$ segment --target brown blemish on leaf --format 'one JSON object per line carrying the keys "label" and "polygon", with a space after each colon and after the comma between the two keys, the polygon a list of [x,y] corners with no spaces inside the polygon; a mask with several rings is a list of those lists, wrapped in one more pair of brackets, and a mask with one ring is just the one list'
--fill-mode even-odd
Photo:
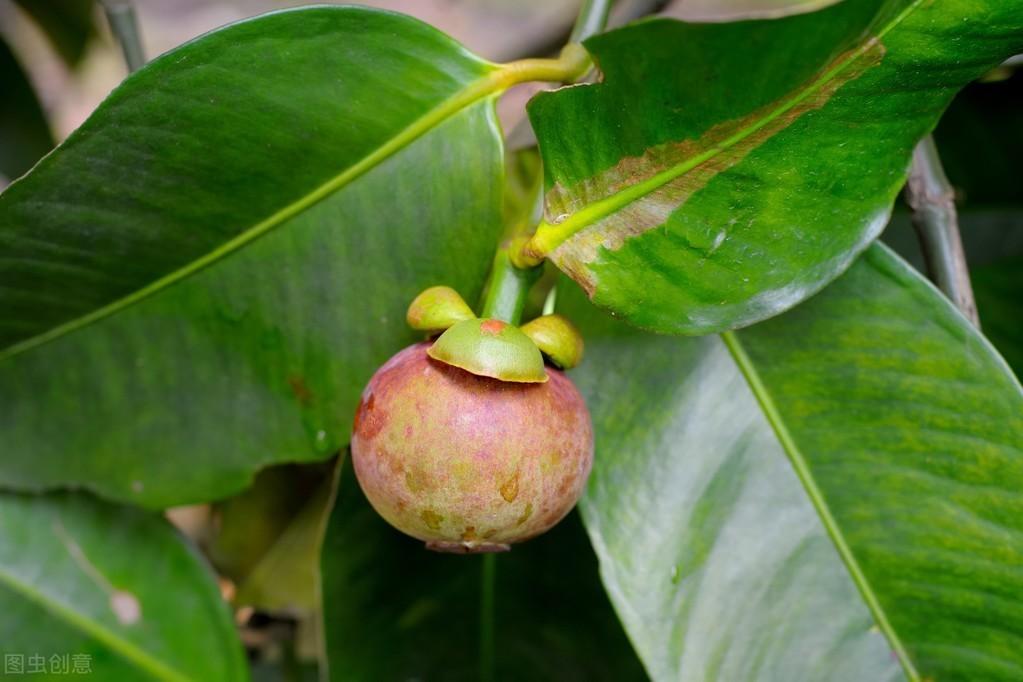
{"label": "brown blemish on leaf", "polygon": [[582,227],[549,254],[557,266],[571,276],[592,296],[597,283],[587,265],[596,260],[601,248],[617,250],[630,239],[664,225],[668,217],[714,177],[741,162],[745,157],[807,113],[823,107],[840,88],[880,62],[885,54],[884,46],[875,38],[844,53],[821,69],[817,78],[781,103],[773,102],[739,119],[723,122],[711,127],[700,138],[650,147],[642,156],[623,158],[612,168],[568,188],[556,184],[547,194],[545,221],[549,223],[563,222],[582,208],[610,198],[628,188],[664,173],[664,182],[635,200],[610,209],[605,217]]}
{"label": "brown blemish on leaf", "polygon": [[287,381],[292,392],[301,406],[308,407],[314,400],[314,396],[312,392],[308,387],[303,377],[295,375],[288,377]]}
{"label": "brown blemish on leaf", "polygon": [[504,322],[496,319],[489,319],[482,322],[480,328],[481,333],[492,336],[498,335],[508,325]]}
{"label": "brown blemish on leaf", "polygon": [[517,469],[512,477],[508,479],[505,483],[501,485],[499,491],[504,500],[509,503],[513,502],[517,497],[519,489],[519,472]]}
{"label": "brown blemish on leaf", "polygon": [[427,526],[432,530],[438,530],[444,519],[441,515],[430,509],[425,509],[420,513],[420,517]]}
{"label": "brown blemish on leaf", "polygon": [[533,506],[531,502],[526,504],[526,506],[521,516],[516,520],[515,525],[519,526],[525,523],[531,516],[533,512]]}
{"label": "brown blemish on leaf", "polygon": [[135,594],[131,592],[115,588],[107,577],[86,555],[82,548],[66,529],[61,519],[58,517],[53,520],[52,525],[53,530],[77,566],[100,588],[107,594],[109,607],[121,625],[129,626],[137,624],[141,618],[142,612],[141,604]]}
{"label": "brown blemish on leaf", "polygon": [[472,542],[478,539],[474,526],[467,526],[463,532],[461,538],[463,542]]}

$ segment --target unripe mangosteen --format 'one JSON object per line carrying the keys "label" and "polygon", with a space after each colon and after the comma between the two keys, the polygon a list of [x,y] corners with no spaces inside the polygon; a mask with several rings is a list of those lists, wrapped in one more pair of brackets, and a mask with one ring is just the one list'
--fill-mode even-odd
{"label": "unripe mangosteen", "polygon": [[481,376],[429,357],[430,343],[418,343],[399,352],[378,370],[364,390],[355,420],[351,449],[356,476],[373,507],[389,523],[435,550],[465,552],[499,551],[550,529],[572,509],[582,492],[593,461],[593,433],[588,409],[573,383],[561,372],[549,367],[546,383],[519,383]]}

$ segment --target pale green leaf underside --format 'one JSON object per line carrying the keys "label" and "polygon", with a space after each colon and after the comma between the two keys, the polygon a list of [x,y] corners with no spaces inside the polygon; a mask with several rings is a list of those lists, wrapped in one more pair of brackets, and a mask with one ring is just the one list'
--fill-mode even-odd
{"label": "pale green leaf underside", "polygon": [[578,323],[587,341],[587,357],[572,375],[586,397],[594,418],[597,448],[593,475],[580,509],[600,561],[605,587],[652,679],[660,681],[753,680],[881,682],[902,679],[898,663],[857,592],[741,374],[718,338],[679,339],[642,333],[596,315],[576,291],[565,294],[560,309]]}
{"label": "pale green leaf underside", "polygon": [[[585,325],[591,357],[575,374],[592,404],[600,444],[594,478],[582,507],[612,598],[649,670],[658,679],[874,679],[897,676],[896,655],[914,680],[1015,680],[1023,673],[1023,623],[1016,601],[1023,582],[1023,392],[1001,358],[934,288],[880,245],[822,293],[783,316],[732,335],[728,341],[753,391],[737,382],[738,370],[717,340],[674,341],[614,327]],[[567,312],[581,318],[586,313],[576,305]]]}

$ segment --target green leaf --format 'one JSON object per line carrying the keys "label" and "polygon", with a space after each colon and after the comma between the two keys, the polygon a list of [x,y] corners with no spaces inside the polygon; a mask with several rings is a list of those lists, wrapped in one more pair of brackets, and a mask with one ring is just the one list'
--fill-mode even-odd
{"label": "green leaf", "polygon": [[[387,525],[368,504],[358,485],[350,465],[346,463],[325,539],[322,559],[324,628],[330,680],[342,681],[432,679],[451,681],[480,679],[479,660],[482,556],[436,554]],[[597,578],[595,559],[575,514],[547,534],[496,556],[495,624],[497,680],[622,681],[643,679],[642,670],[608,604]]]}
{"label": "green leaf", "polygon": [[703,681],[708,680],[877,681],[901,679],[899,667],[857,592],[741,374],[718,337],[687,339],[646,334],[598,314],[575,287],[559,295],[559,310],[578,324],[586,340],[586,358],[571,374],[585,396],[594,419],[596,449],[593,473],[580,509],[601,565],[602,580],[630,637],[653,680]]}
{"label": "green leaf", "polygon": [[16,178],[24,173],[55,145],[43,111],[29,80],[6,42],[0,39],[0,89],[4,94],[4,105],[0,112],[0,174],[8,179]]}
{"label": "green leaf", "polygon": [[[1023,377],[1023,327],[1018,323],[1023,316],[1023,211],[1016,209],[975,209],[960,212],[958,218],[983,333],[1003,356],[1019,377]],[[926,271],[917,236],[907,214],[898,214],[886,231],[884,237],[885,242],[922,273]]]}
{"label": "green leaf", "polygon": [[319,7],[271,14],[218,30],[158,58],[129,78],[60,148],[0,196],[0,336],[13,344],[0,357],[0,485],[36,489],[70,484],[84,486],[108,497],[158,507],[222,497],[245,487],[256,470],[272,462],[324,459],[346,443],[359,392],[375,368],[414,337],[404,324],[404,308],[421,289],[443,282],[475,300],[500,231],[502,152],[492,101],[494,67],[473,57],[440,33],[407,17],[357,8]]}
{"label": "green leaf", "polygon": [[[657,679],[891,679],[890,645],[915,679],[1015,680],[1023,673],[1023,617],[1015,604],[1023,583],[1023,391],[991,346],[935,289],[883,247],[876,246],[832,286],[782,317],[725,337],[753,392],[738,383],[735,367],[715,339],[684,342],[645,336],[617,327],[595,333],[585,324],[589,356],[575,375],[594,412],[598,448],[593,481],[583,503],[584,518],[601,560],[605,583],[650,672]],[[612,349],[632,346],[623,359]],[[836,547],[850,573],[838,567]]]}
{"label": "green leaf", "polygon": [[1023,425],[1023,391],[1005,363],[982,336],[930,285],[886,248],[874,247],[842,280],[790,314],[738,334],[730,341],[734,352],[869,605],[907,667],[933,679],[1017,680],[1023,673],[1023,615],[1014,604],[1023,587]]}
{"label": "green leaf", "polygon": [[882,230],[917,140],[932,127],[956,90],[1010,54],[1023,49],[1023,5],[1007,0],[886,1],[851,0],[819,12],[770,21],[691,25],[668,20],[649,21],[593,38],[585,43],[604,72],[601,84],[541,94],[529,106],[548,175],[545,218],[533,241],[534,251],[544,253],[586,289],[594,302],[639,326],[665,332],[699,334],[752,324],[797,304],[841,273]]}
{"label": "green leaf", "polygon": [[[1023,201],[1018,180],[1023,163],[1023,72],[1019,71],[1004,81],[974,83],[960,92],[943,116],[935,133],[944,166],[956,189],[960,228],[983,332],[1013,368],[1018,377],[1023,376],[1023,262]],[[915,233],[908,224],[891,225],[885,232],[885,239],[920,270],[923,266]]]}
{"label": "green leaf", "polygon": [[21,655],[27,673],[31,656],[44,656],[46,669],[56,678],[62,677],[62,659],[87,667],[97,680],[221,680],[248,680],[247,666],[229,613],[205,564],[164,519],[136,510],[103,503],[84,494],[22,495],[0,493],[0,620],[4,655]]}

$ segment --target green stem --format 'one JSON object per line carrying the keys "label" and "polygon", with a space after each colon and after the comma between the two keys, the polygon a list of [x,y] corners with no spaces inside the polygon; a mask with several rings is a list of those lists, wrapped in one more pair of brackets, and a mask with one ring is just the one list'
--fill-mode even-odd
{"label": "green stem", "polygon": [[482,556],[480,622],[480,682],[493,682],[496,676],[495,663],[495,599],[496,553],[487,553]]}
{"label": "green stem", "polygon": [[583,0],[581,8],[569,39],[570,43],[579,43],[594,35],[603,31],[606,25],[611,4],[611,0]]}
{"label": "green stem", "polygon": [[143,66],[146,62],[144,50],[142,46],[141,37],[134,6],[131,0],[102,0],[102,5],[112,32],[121,47],[129,72],[134,72]]}
{"label": "green stem", "polygon": [[930,278],[939,288],[976,327],[980,325],[957,219],[953,188],[945,174],[932,136],[928,135],[914,149],[912,167],[906,189],[907,200],[913,210],[912,221],[916,229]]}
{"label": "green stem", "polygon": [[519,324],[529,290],[540,274],[540,267],[518,268],[512,262],[509,251],[520,244],[522,240],[512,240],[501,245],[495,255],[481,311],[481,317],[498,319],[513,325]]}

